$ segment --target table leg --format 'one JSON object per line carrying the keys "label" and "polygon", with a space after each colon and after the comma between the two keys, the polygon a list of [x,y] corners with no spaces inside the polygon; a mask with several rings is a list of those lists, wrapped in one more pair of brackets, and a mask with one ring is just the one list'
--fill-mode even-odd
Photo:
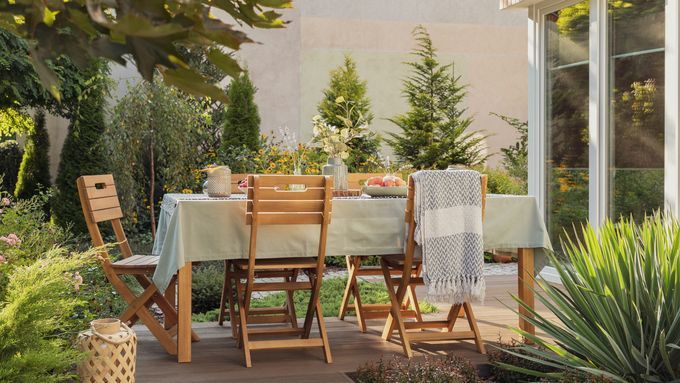
{"label": "table leg", "polygon": [[[518,297],[530,307],[535,308],[534,291],[534,248],[520,248],[518,251]],[[519,322],[519,328],[530,334],[535,335],[535,329],[532,324],[520,317]],[[527,317],[531,317],[531,314],[524,308],[520,306],[519,309],[519,313]]]}
{"label": "table leg", "polygon": [[191,362],[191,299],[192,273],[192,266],[191,262],[187,262],[178,272],[178,325],[177,344],[178,350],[177,354],[179,363],[187,363]]}

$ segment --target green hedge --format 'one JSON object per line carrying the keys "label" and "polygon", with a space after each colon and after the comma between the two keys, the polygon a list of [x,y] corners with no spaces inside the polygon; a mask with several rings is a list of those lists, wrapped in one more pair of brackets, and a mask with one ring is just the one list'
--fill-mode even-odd
{"label": "green hedge", "polygon": [[16,185],[17,179],[22,158],[22,152],[16,140],[8,140],[0,143],[0,177],[2,177],[2,189],[13,191]]}

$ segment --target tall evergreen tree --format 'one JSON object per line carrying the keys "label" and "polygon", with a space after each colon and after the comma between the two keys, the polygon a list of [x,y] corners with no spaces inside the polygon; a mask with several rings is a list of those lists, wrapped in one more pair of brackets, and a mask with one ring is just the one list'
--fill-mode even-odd
{"label": "tall evergreen tree", "polygon": [[222,147],[226,152],[231,148],[238,148],[245,147],[250,150],[255,151],[259,148],[260,124],[260,118],[257,105],[254,100],[254,96],[257,91],[249,76],[248,71],[244,71],[239,77],[233,79],[227,90],[229,101],[224,117],[225,122],[222,137]]}
{"label": "tall evergreen tree", "polygon": [[461,84],[459,76],[455,75],[453,64],[443,65],[439,62],[429,34],[424,27],[418,26],[412,32],[419,46],[411,53],[416,57],[416,61],[405,63],[412,69],[412,74],[404,82],[404,94],[410,106],[410,110],[389,120],[401,128],[401,133],[397,134],[392,133],[388,141],[400,159],[408,162],[417,169],[442,169],[451,164],[477,165],[483,163],[487,157],[484,153],[483,142],[486,137],[477,132],[468,130],[473,120],[464,116],[467,109],[461,105],[467,93],[465,85]]}
{"label": "tall evergreen tree", "polygon": [[108,160],[102,139],[105,129],[104,110],[108,88],[108,68],[102,63],[98,61],[85,71],[86,85],[80,96],[68,128],[68,134],[63,145],[56,183],[57,190],[52,205],[53,217],[56,223],[62,226],[71,225],[74,232],[79,233],[87,232],[80,204],[76,183],[77,178],[82,175],[100,174],[109,172]]}
{"label": "tall evergreen tree", "polygon": [[49,166],[49,136],[45,124],[45,111],[41,109],[36,112],[32,129],[29,131],[17,182],[16,188],[14,192],[16,197],[23,199],[29,198],[37,194],[41,188],[49,188],[51,184]]}
{"label": "tall evergreen tree", "polygon": [[[346,115],[346,105],[336,102],[341,96],[350,106],[349,118],[353,126],[358,128],[365,124],[369,127],[374,117],[370,109],[370,101],[366,94],[367,88],[366,81],[361,81],[356,68],[356,64],[350,55],[345,55],[343,65],[330,72],[330,80],[328,88],[323,91],[323,98],[317,108],[320,115],[329,124],[338,127],[345,126],[341,118]],[[381,138],[374,132],[364,129],[360,136],[356,137],[348,143],[350,150],[350,156],[345,162],[351,172],[369,171],[372,164],[378,156]]]}

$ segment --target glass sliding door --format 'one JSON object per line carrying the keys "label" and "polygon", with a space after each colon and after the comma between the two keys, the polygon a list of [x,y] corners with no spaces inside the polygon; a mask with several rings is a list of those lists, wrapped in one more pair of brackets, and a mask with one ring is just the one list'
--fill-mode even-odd
{"label": "glass sliding door", "polygon": [[579,227],[588,220],[588,181],[589,169],[588,155],[589,59],[589,0],[585,0],[545,15],[544,22],[545,92],[545,183],[546,218],[551,240],[555,249],[559,252],[561,238],[565,232],[572,234],[574,226]]}
{"label": "glass sliding door", "polygon": [[608,158],[609,165],[608,178],[609,215],[613,220],[622,216],[631,216],[637,220],[663,206],[664,200],[664,59],[665,0],[608,0],[609,94],[609,120],[608,135],[609,139]]}

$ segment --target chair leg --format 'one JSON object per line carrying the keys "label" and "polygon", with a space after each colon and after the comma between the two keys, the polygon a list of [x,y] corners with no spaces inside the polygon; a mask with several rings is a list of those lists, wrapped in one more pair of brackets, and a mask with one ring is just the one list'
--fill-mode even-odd
{"label": "chair leg", "polygon": [[318,298],[318,294],[317,285],[319,280],[316,275],[310,273],[308,277],[312,283],[312,288],[311,292],[310,299],[306,313],[304,323],[303,332],[301,336],[302,339],[308,339],[311,331],[311,327],[313,320],[316,305],[316,301]]}
{"label": "chair leg", "polygon": [[479,353],[486,354],[485,347],[473,311],[470,303],[467,302],[463,304],[468,323],[475,336],[475,343],[477,347]]}
{"label": "chair leg", "polygon": [[249,368],[252,367],[251,357],[250,352],[248,336],[247,323],[247,316],[244,309],[243,305],[239,305],[239,316],[240,322],[239,331],[241,342],[240,342],[244,352],[244,356],[245,366]]}
{"label": "chair leg", "polygon": [[447,328],[448,332],[452,331],[459,316],[459,313],[461,309],[461,304],[454,304],[450,309],[449,313],[447,318],[449,323]]}
{"label": "chair leg", "polygon": [[365,333],[367,329],[366,325],[366,321],[361,300],[360,289],[358,280],[355,275],[353,283],[353,289],[354,301],[355,313],[359,327],[360,331],[363,333]]}
{"label": "chair leg", "polygon": [[222,292],[221,296],[219,312],[218,319],[218,325],[222,326],[224,321],[225,315],[225,305],[228,299],[230,287],[231,280],[229,273],[229,261],[225,259],[224,264],[224,279]]}
{"label": "chair leg", "polygon": [[353,279],[352,277],[354,273],[353,262],[353,256],[345,256],[346,261],[348,274],[348,277],[343,296],[340,306],[338,317],[340,320],[344,320],[349,303],[351,293],[353,289]]}
{"label": "chair leg", "polygon": [[[169,285],[164,294],[167,301],[176,309],[176,277],[173,277]],[[166,315],[164,315],[164,327],[167,331],[176,324],[176,320],[172,320]]]}
{"label": "chair leg", "polygon": [[238,280],[233,278],[230,274],[230,276],[227,287],[227,295],[229,308],[229,312],[230,318],[229,318],[233,339],[238,337],[237,333],[238,325],[239,321],[237,320],[236,309],[235,310],[236,301],[234,295],[234,283],[238,283]]}
{"label": "chair leg", "polygon": [[[295,310],[294,295],[294,291],[288,289],[286,292],[287,297],[286,298],[286,305],[288,310],[288,314],[290,322],[292,328],[298,328],[297,318]],[[295,270],[292,277],[286,277],[286,281],[291,282],[295,282],[297,278],[297,270]]]}
{"label": "chair leg", "polygon": [[319,328],[320,336],[322,340],[325,360],[329,364],[333,362],[328,338],[324,319],[322,309],[321,303],[317,300],[315,305],[316,309],[315,308]]}
{"label": "chair leg", "polygon": [[177,345],[170,335],[157,320],[148,310],[146,304],[150,302],[155,292],[157,292],[155,285],[148,286],[142,294],[136,297],[126,285],[120,284],[117,289],[121,295],[125,299],[129,306],[119,318],[123,323],[134,317],[139,318],[156,338],[168,354],[173,355],[177,355]]}
{"label": "chair leg", "polygon": [[417,322],[421,322],[423,321],[422,316],[420,309],[418,300],[416,295],[415,286],[416,285],[409,285],[408,289],[407,290],[407,308],[409,302],[412,307],[413,305],[413,310],[415,311],[416,319]]}
{"label": "chair leg", "polygon": [[403,321],[401,314],[401,307],[403,299],[399,299],[398,295],[402,290],[401,285],[396,294],[394,290],[394,285],[392,281],[390,271],[387,265],[381,259],[381,267],[387,287],[387,291],[390,298],[391,304],[390,314],[388,315],[388,319],[383,332],[383,339],[387,339],[385,332],[387,331],[390,336],[393,321],[399,332],[402,342],[404,352],[408,358],[411,358],[413,355],[408,336]]}

